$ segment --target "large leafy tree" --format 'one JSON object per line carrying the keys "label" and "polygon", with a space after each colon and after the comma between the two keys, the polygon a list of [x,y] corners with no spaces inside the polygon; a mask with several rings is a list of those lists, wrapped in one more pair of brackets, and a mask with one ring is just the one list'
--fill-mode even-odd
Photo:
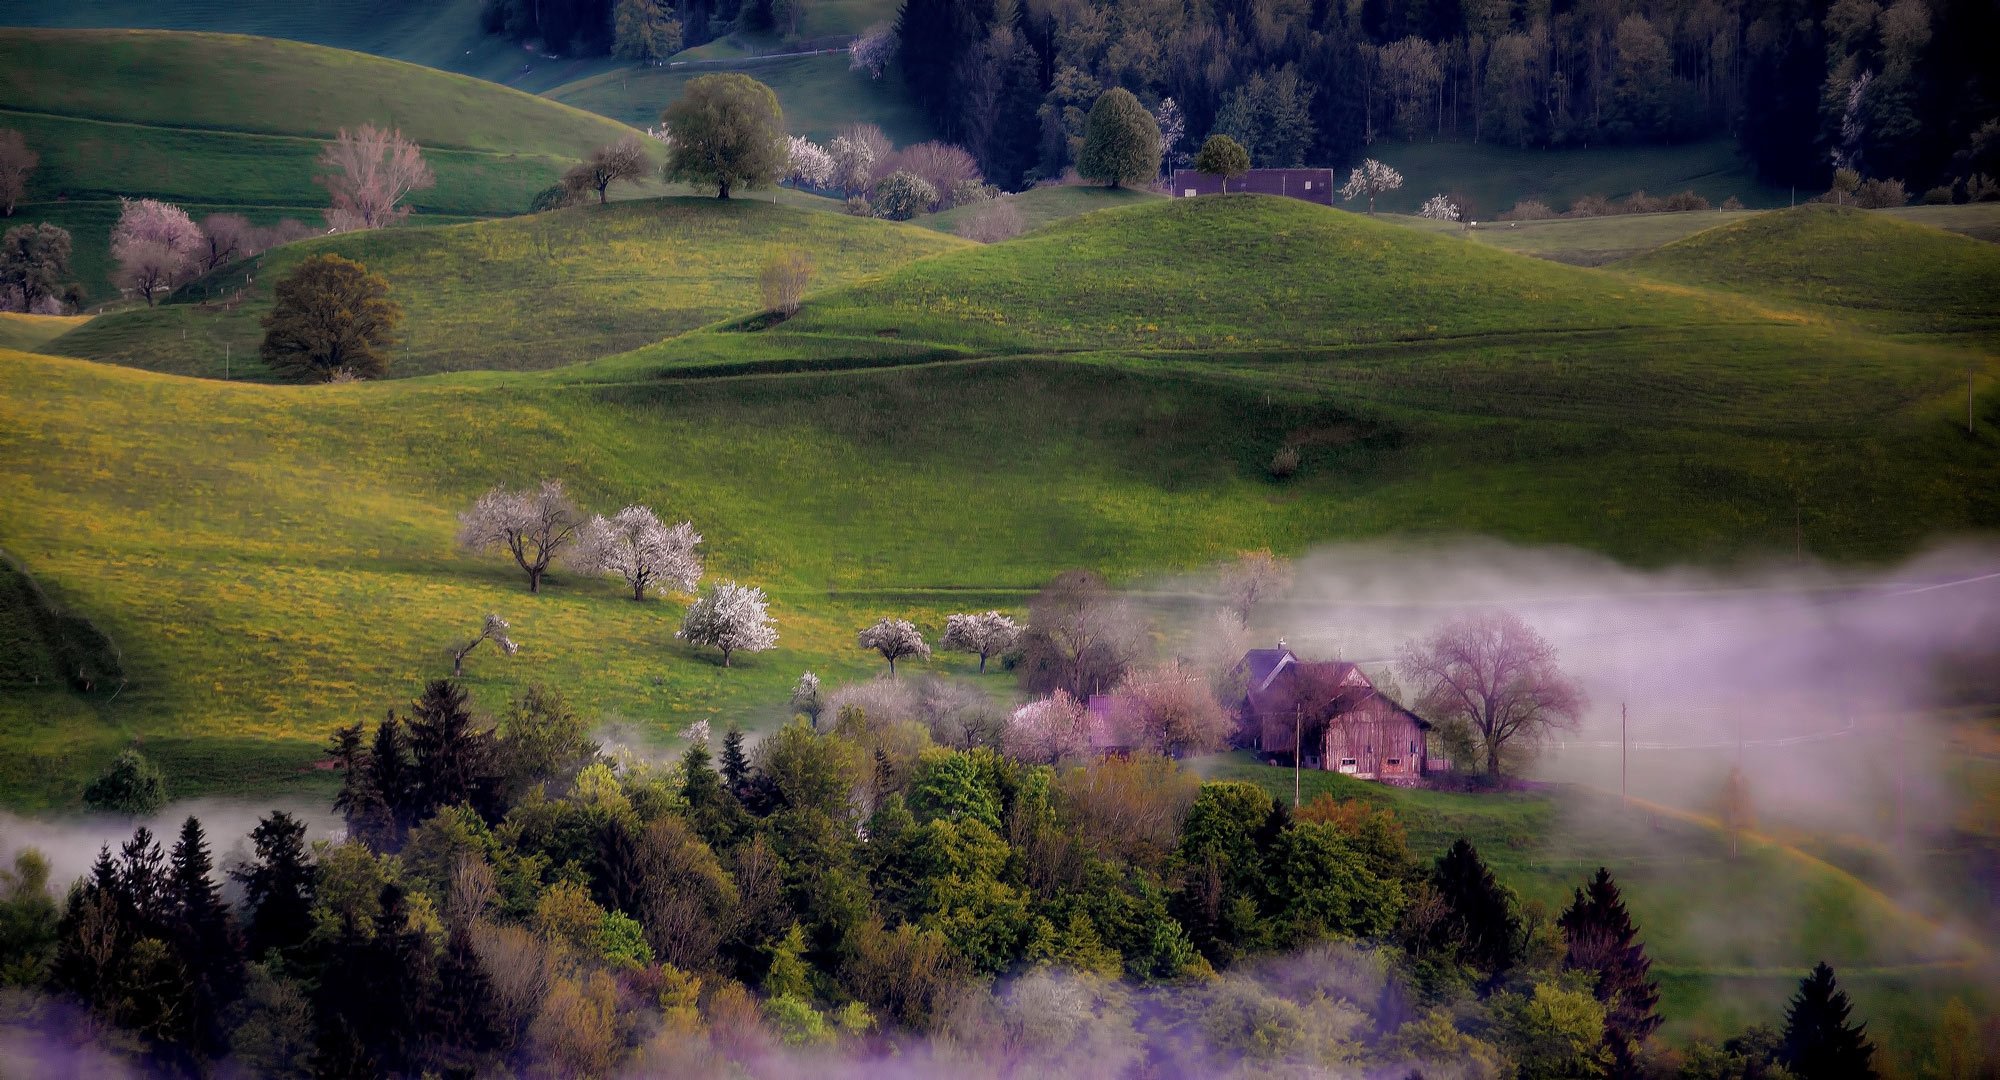
{"label": "large leafy tree", "polygon": [[1209,135],[1195,156],[1193,166],[1195,171],[1220,177],[1226,193],[1228,180],[1247,173],[1251,167],[1251,161],[1247,150],[1233,138],[1223,132]]}
{"label": "large leafy tree", "polygon": [[274,287],[274,309],[261,320],[265,333],[259,355],[274,371],[294,377],[330,380],[345,373],[363,377],[379,377],[388,371],[394,330],[402,318],[402,307],[390,299],[387,281],[358,262],[330,253],[309,257]]}
{"label": "large leafy tree", "polygon": [[646,175],[649,163],[645,149],[636,137],[628,137],[617,142],[596,147],[586,159],[566,172],[560,183],[574,198],[594,190],[602,206],[608,201],[608,187],[617,182],[636,183]]}
{"label": "large leafy tree", "polygon": [[33,312],[42,299],[55,294],[62,280],[69,275],[72,250],[72,237],[66,230],[54,225],[43,223],[9,229],[0,245],[0,287],[19,293],[23,311]]}
{"label": "large leafy tree", "polygon": [[1801,1080],[1872,1080],[1877,1074],[1872,1063],[1875,1048],[1866,1035],[1866,1024],[1849,1024],[1852,1004],[1846,992],[1838,988],[1833,970],[1822,961],[1803,979],[1788,1007],[1778,1061]]}
{"label": "large leafy tree", "polygon": [[1157,122],[1132,93],[1122,88],[1113,88],[1098,97],[1089,114],[1083,143],[1077,161],[1078,173],[1085,178],[1102,182],[1108,187],[1144,183],[1155,178],[1159,170],[1160,154],[1160,134]]}
{"label": "large leafy tree", "polygon": [[1483,743],[1488,777],[1499,776],[1509,750],[1537,741],[1552,730],[1572,727],[1579,721],[1585,698],[1579,686],[1558,668],[1556,649],[1516,614],[1502,611],[1465,615],[1451,621],[1429,638],[1405,645],[1400,668],[1419,695],[1418,710],[1437,721],[1471,728]]}
{"label": "large leafy tree", "polygon": [[754,187],[778,181],[788,164],[788,142],[777,97],[770,87],[740,72],[699,76],[689,81],[681,97],[666,109],[662,119],[673,135],[665,172],[667,179],[716,187],[718,199],[729,199],[732,187]]}
{"label": "large leafy tree", "polygon": [[1649,977],[1650,963],[1618,888],[1607,869],[1600,867],[1586,887],[1576,890],[1572,904],[1557,920],[1566,944],[1565,966],[1593,975],[1595,998],[1606,1007],[1604,1033],[1616,1076],[1638,1075],[1638,1049],[1663,1021],[1658,1012],[1659,988]]}

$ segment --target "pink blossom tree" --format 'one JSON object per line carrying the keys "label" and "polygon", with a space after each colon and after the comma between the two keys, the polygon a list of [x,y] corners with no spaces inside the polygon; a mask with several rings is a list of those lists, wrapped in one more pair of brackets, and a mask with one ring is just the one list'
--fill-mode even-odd
{"label": "pink blossom tree", "polygon": [[401,133],[364,124],[351,133],[343,127],[322,152],[317,164],[326,171],[314,180],[329,191],[332,204],[325,213],[329,227],[338,232],[381,228],[407,217],[411,209],[398,205],[410,192],[431,188],[436,181],[417,144],[404,138]]}
{"label": "pink blossom tree", "polygon": [[208,241],[187,214],[177,206],[151,199],[122,199],[121,215],[111,234],[111,253],[118,266],[116,277],[119,285],[142,294],[152,307],[157,293],[169,290],[188,279],[200,266],[199,258]]}

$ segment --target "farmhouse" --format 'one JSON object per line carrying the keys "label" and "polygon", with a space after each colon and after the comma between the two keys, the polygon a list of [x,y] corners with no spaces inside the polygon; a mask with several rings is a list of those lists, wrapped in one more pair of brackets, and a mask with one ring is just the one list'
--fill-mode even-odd
{"label": "farmhouse", "polygon": [[[1227,181],[1227,191],[1233,193],[1243,192],[1291,197],[1326,206],[1333,206],[1336,187],[1332,170],[1324,168],[1270,168],[1253,170]],[[1218,194],[1224,191],[1224,178],[1218,175],[1176,169],[1170,182],[1170,193],[1177,198]]]}
{"label": "farmhouse", "polygon": [[1303,661],[1281,643],[1277,649],[1250,649],[1235,667],[1246,687],[1239,709],[1242,737],[1263,759],[1290,762],[1296,750],[1303,767],[1324,769],[1391,783],[1415,783],[1431,771],[1427,734],[1433,726],[1379,691],[1357,665],[1342,661]]}

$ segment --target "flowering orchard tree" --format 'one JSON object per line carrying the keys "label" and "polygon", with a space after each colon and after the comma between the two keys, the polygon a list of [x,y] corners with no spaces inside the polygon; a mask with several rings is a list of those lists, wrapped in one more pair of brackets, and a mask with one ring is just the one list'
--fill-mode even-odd
{"label": "flowering orchard tree", "polygon": [[794,186],[820,189],[832,186],[836,173],[835,161],[825,148],[801,136],[792,136],[789,140],[787,178]]}
{"label": "flowering orchard tree", "polygon": [[636,136],[629,136],[617,142],[596,147],[584,160],[566,172],[559,183],[573,200],[578,200],[586,193],[595,192],[601,205],[608,203],[608,187],[617,182],[636,183],[645,178],[650,170],[650,161],[643,146]]}
{"label": "flowering orchard tree", "polygon": [[846,192],[867,188],[872,181],[875,165],[883,155],[867,139],[846,134],[836,135],[829,146],[829,153],[835,164],[834,184]]}
{"label": "flowering orchard tree", "polygon": [[1444,194],[1437,194],[1428,199],[1419,210],[1419,216],[1431,220],[1455,222],[1461,220],[1461,209]]}
{"label": "flowering orchard tree", "polygon": [[979,658],[979,672],[984,674],[989,657],[1004,653],[1019,641],[1021,630],[1013,619],[997,611],[948,615],[946,630],[939,647],[948,650],[976,654]]}
{"label": "flowering orchard tree", "polygon": [[789,700],[790,706],[795,714],[803,714],[816,724],[823,707],[820,678],[813,672],[808,670],[802,673],[792,689]]}
{"label": "flowering orchard tree", "polygon": [[557,553],[574,539],[583,520],[580,512],[566,494],[561,480],[546,480],[537,489],[513,491],[497,486],[481,497],[470,510],[460,515],[459,545],[471,550],[504,547],[527,574],[530,592],[538,592],[541,579]]}
{"label": "flowering orchard tree", "polygon": [[1403,177],[1398,171],[1375,159],[1369,158],[1359,167],[1353,170],[1348,181],[1339,192],[1345,200],[1351,201],[1356,198],[1365,196],[1368,200],[1370,214],[1374,213],[1376,197],[1380,194],[1399,189],[1403,184]]}
{"label": "flowering orchard tree", "polygon": [[1053,764],[1087,755],[1090,750],[1089,719],[1085,705],[1065,691],[1057,690],[1049,697],[1023,705],[1012,714],[1002,737],[1003,752],[1014,760],[1036,764]]}
{"label": "flowering orchard tree", "polygon": [[1160,131],[1160,148],[1164,167],[1167,172],[1189,162],[1189,155],[1177,149],[1187,133],[1184,113],[1172,97],[1165,97],[1152,113]]}
{"label": "flowering orchard tree", "polygon": [[118,265],[118,283],[143,295],[149,306],[154,305],[156,293],[168,291],[190,278],[200,265],[200,255],[208,243],[198,226],[177,206],[152,199],[121,199],[121,216],[111,232],[110,252]]}
{"label": "flowering orchard tree", "polygon": [[324,173],[314,180],[328,190],[332,205],[324,212],[329,227],[336,232],[381,228],[407,217],[411,208],[398,205],[410,192],[431,188],[436,182],[416,143],[404,138],[401,133],[365,124],[351,133],[343,127],[317,160]]}
{"label": "flowering orchard tree", "polygon": [[886,66],[893,58],[898,46],[898,41],[892,28],[887,23],[879,23],[870,27],[852,41],[848,48],[850,55],[850,70],[867,70],[873,78],[880,78]]}
{"label": "flowering orchard tree", "polygon": [[649,590],[664,595],[693,592],[703,572],[703,563],[695,549],[703,540],[688,521],[669,527],[648,507],[635,505],[626,507],[611,517],[594,516],[580,528],[571,562],[582,572],[619,575],[632,591],[634,601],[643,601]]}
{"label": "flowering orchard tree", "polygon": [[1191,667],[1177,660],[1156,667],[1132,672],[1117,689],[1118,719],[1150,748],[1169,756],[1177,757],[1220,749],[1227,743],[1231,721],[1204,678]]}
{"label": "flowering orchard tree", "polygon": [[895,674],[895,664],[898,659],[914,656],[927,660],[931,657],[931,649],[915,626],[907,620],[883,618],[874,625],[860,632],[857,643],[862,647],[875,649],[888,661],[890,675]]}
{"label": "flowering orchard tree", "polygon": [[768,611],[768,599],[760,588],[740,585],[733,581],[724,581],[711,587],[688,608],[676,636],[694,646],[715,648],[721,652],[722,666],[730,668],[732,653],[767,651],[776,647],[778,635]]}
{"label": "flowering orchard tree", "polygon": [[1220,576],[1220,583],[1230,611],[1235,617],[1240,627],[1247,628],[1255,609],[1266,600],[1288,588],[1292,581],[1292,570],[1288,561],[1274,556],[1267,550],[1241,552],[1236,560],[1226,566]]}
{"label": "flowering orchard tree", "polygon": [[496,614],[489,613],[485,618],[482,628],[479,634],[463,645],[453,650],[453,678],[461,678],[464,659],[482,642],[490,640],[506,655],[511,656],[517,654],[519,646],[509,636],[510,627],[508,622]]}

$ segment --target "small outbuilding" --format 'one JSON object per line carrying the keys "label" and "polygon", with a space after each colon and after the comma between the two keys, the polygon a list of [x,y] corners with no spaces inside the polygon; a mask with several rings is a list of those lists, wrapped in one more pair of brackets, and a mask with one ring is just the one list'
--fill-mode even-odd
{"label": "small outbuilding", "polygon": [[[1336,187],[1333,170],[1324,168],[1269,168],[1251,170],[1244,174],[1227,180],[1226,191],[1230,193],[1254,193],[1294,198],[1326,206],[1334,205]],[[1220,175],[1196,172],[1192,170],[1175,170],[1170,183],[1170,193],[1177,198],[1195,197],[1225,193],[1224,178]]]}

